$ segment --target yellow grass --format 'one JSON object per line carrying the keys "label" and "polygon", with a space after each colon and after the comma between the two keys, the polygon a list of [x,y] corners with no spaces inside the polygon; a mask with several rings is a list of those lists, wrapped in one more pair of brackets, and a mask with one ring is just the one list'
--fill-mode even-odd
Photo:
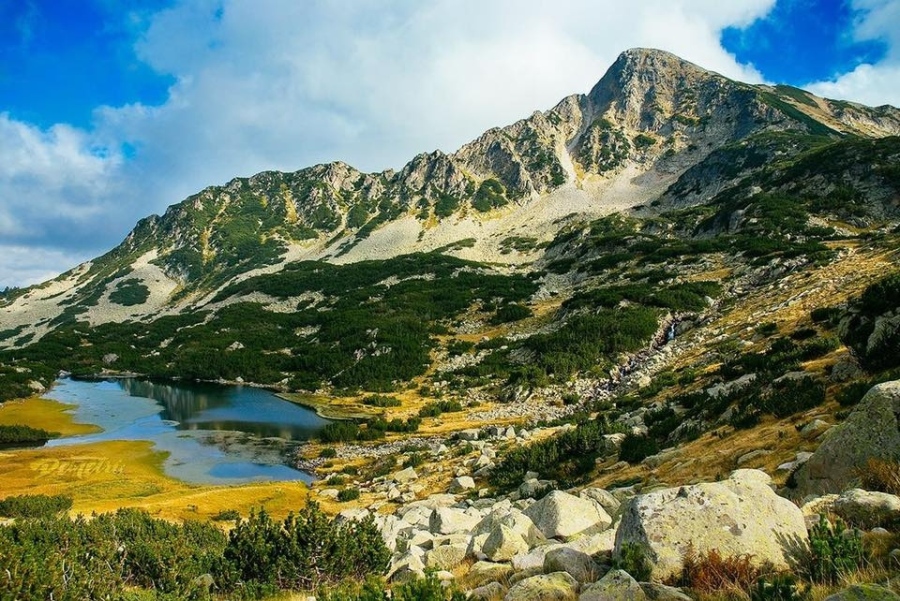
{"label": "yellow grass", "polygon": [[25,399],[8,401],[0,405],[0,425],[26,425],[67,436],[81,435],[98,432],[99,428],[90,424],[75,423],[68,412],[75,406],[37,397],[32,397]]}
{"label": "yellow grass", "polygon": [[112,511],[122,507],[135,507],[144,509],[158,517],[175,520],[208,518],[226,509],[235,509],[245,515],[253,508],[263,506],[277,518],[303,506],[308,493],[307,487],[299,482],[265,483],[226,487],[190,485],[166,476],[161,468],[166,454],[154,450],[152,443],[145,441],[105,441],[90,444],[11,451],[0,454],[4,468],[0,476],[0,489],[3,497],[26,494],[62,494],[74,498],[73,514]]}
{"label": "yellow grass", "polygon": [[[154,450],[151,441],[105,441],[87,444],[0,452],[0,497],[28,494],[68,495],[74,499],[72,514],[113,511],[122,507],[141,507],[157,517],[176,520],[208,518],[226,509],[234,509],[246,516],[252,508],[264,506],[276,519],[302,507],[310,491],[302,482],[257,483],[235,486],[202,486],[188,484],[166,476],[162,469],[167,454]],[[34,397],[24,400],[5,403],[0,409],[0,424],[24,424],[67,435],[85,434],[98,431],[95,425],[74,423],[68,411],[72,406]],[[322,504],[326,511],[337,512],[336,504]]]}

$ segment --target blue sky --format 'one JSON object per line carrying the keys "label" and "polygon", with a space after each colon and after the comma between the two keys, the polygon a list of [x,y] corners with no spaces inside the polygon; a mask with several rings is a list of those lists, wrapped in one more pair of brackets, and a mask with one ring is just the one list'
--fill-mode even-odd
{"label": "blue sky", "polygon": [[799,85],[824,95],[874,104],[900,103],[900,0],[632,0],[562,0],[550,6],[541,0],[360,0],[350,3],[325,0],[0,0],[0,286],[36,283],[110,249],[124,237],[138,219],[157,212],[204,187],[267,169],[291,170],[338,158],[368,171],[400,166],[416,153],[440,148],[450,152],[490,127],[504,124],[553,105],[567,94],[588,91],[622,50],[638,46],[661,48],[739,80]]}

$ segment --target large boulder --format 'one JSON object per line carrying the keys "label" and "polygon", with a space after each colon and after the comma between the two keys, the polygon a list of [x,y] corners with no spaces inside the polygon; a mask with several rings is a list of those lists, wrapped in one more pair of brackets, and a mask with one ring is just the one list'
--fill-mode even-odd
{"label": "large boulder", "polygon": [[518,509],[504,507],[493,510],[478,523],[472,531],[472,535],[490,534],[498,524],[506,526],[523,537],[530,547],[543,542],[547,539],[534,523],[531,518]]}
{"label": "large boulder", "polygon": [[615,569],[609,572],[600,580],[584,588],[578,601],[646,601],[647,597],[639,584],[626,571]]}
{"label": "large boulder", "polygon": [[472,515],[461,509],[446,507],[438,507],[431,512],[429,519],[429,528],[432,533],[436,535],[446,535],[461,532],[470,532],[481,519],[478,515]]}
{"label": "large boulder", "polygon": [[900,455],[900,380],[877,385],[871,388],[845,422],[830,429],[826,434],[822,443],[812,456],[794,472],[791,478],[797,497],[803,497],[811,494],[838,493],[853,485],[858,479],[858,474],[870,458],[894,460]]}
{"label": "large boulder", "polygon": [[563,540],[570,540],[578,535],[595,533],[607,529],[612,524],[612,519],[597,503],[560,491],[553,491],[523,511],[547,538],[555,538]]}
{"label": "large boulder", "polygon": [[559,572],[566,572],[580,583],[595,582],[604,571],[588,554],[570,547],[560,547],[551,550],[545,555],[543,569],[546,573]]}
{"label": "large boulder", "polygon": [[606,490],[598,488],[587,488],[579,493],[579,497],[597,502],[604,510],[607,514],[612,516],[616,514],[621,506],[621,502],[611,493]]}
{"label": "large boulder", "polygon": [[568,574],[564,572],[557,572],[549,574],[530,577],[517,582],[506,594],[503,601],[574,601],[577,597],[577,582]]}
{"label": "large boulder", "polygon": [[427,552],[425,556],[425,564],[427,568],[439,570],[452,570],[460,564],[465,558],[467,549],[467,544],[452,544],[439,546]]}
{"label": "large boulder", "polygon": [[490,583],[477,587],[470,592],[469,601],[494,601],[502,598],[506,588],[498,582],[490,582]]}
{"label": "large boulder", "polygon": [[900,497],[888,493],[867,491],[859,489],[852,489],[841,494],[832,504],[832,511],[851,525],[863,528],[870,528],[881,526],[893,528],[900,524]]}
{"label": "large boulder", "polygon": [[495,563],[483,561],[479,561],[472,565],[466,576],[467,581],[473,585],[479,586],[486,583],[505,579],[512,574],[513,568],[508,564]]}
{"label": "large boulder", "polygon": [[507,526],[502,524],[497,524],[487,538],[482,547],[482,553],[490,560],[495,562],[504,561],[508,561],[518,554],[527,553],[530,548],[522,536]]}
{"label": "large boulder", "polygon": [[808,538],[803,514],[795,504],[773,493],[768,475],[758,470],[737,470],[727,480],[660,490],[637,496],[624,505],[621,522],[617,531],[614,555],[620,557],[626,545],[638,545],[644,548],[652,565],[651,580],[662,581],[681,573],[683,557],[690,545],[700,555],[715,549],[723,556],[749,554],[753,563],[759,565],[770,562],[778,569],[789,569],[796,554],[807,544]]}

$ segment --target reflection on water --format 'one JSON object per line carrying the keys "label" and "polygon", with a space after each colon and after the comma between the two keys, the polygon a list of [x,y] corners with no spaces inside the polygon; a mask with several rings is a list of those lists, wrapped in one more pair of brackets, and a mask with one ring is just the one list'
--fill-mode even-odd
{"label": "reflection on water", "polygon": [[154,399],[163,406],[162,419],[178,422],[179,429],[198,430],[237,431],[261,437],[276,437],[291,440],[308,440],[328,422],[306,408],[285,401],[266,390],[250,387],[221,385],[213,383],[178,383],[131,379],[123,379],[116,381],[130,396]]}
{"label": "reflection on water", "polygon": [[312,480],[310,475],[284,465],[282,455],[289,441],[307,440],[328,422],[309,410],[286,401],[265,390],[248,387],[209,384],[160,382],[132,379],[86,381],[58,380],[47,397],[75,405],[74,414],[75,421],[95,424],[102,428],[101,433],[50,441],[48,445],[59,446],[105,440],[150,440],[158,450],[169,452],[164,469],[171,476],[193,483],[237,483],[258,480]]}

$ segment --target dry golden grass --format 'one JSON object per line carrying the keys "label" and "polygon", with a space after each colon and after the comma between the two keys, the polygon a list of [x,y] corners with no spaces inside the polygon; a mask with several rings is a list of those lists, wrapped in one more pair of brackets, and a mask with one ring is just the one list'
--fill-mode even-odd
{"label": "dry golden grass", "polygon": [[153,450],[152,443],[144,441],[106,441],[81,445],[10,451],[1,455],[4,469],[0,475],[0,488],[5,496],[28,494],[68,495],[74,499],[73,513],[108,512],[123,507],[141,507],[157,517],[174,520],[207,518],[227,509],[235,509],[245,515],[253,508],[263,506],[275,516],[280,517],[303,506],[308,493],[307,487],[300,482],[266,483],[226,487],[216,486],[195,486],[167,477],[163,472],[164,453]]}
{"label": "dry golden grass", "polygon": [[56,432],[64,436],[71,436],[87,434],[98,432],[99,428],[93,425],[75,423],[68,412],[73,406],[34,396],[26,399],[8,401],[0,405],[0,425],[27,425],[43,429],[50,432]]}
{"label": "dry golden grass", "polygon": [[[303,506],[309,493],[308,488],[301,482],[264,483],[235,486],[195,486],[167,477],[163,471],[164,453],[154,450],[151,442],[142,441],[105,441],[88,444],[7,451],[0,453],[0,493],[2,497],[26,494],[63,494],[73,497],[73,513],[107,512],[123,507],[141,507],[157,517],[174,520],[207,518],[227,509],[235,509],[246,515],[252,508],[263,506],[274,516],[281,517]],[[24,400],[5,403],[0,408],[0,424],[15,424],[22,423],[67,435],[87,434],[99,430],[94,425],[73,423],[69,406],[53,401],[34,397]],[[337,510],[334,504],[323,503],[323,509],[333,512]]]}

